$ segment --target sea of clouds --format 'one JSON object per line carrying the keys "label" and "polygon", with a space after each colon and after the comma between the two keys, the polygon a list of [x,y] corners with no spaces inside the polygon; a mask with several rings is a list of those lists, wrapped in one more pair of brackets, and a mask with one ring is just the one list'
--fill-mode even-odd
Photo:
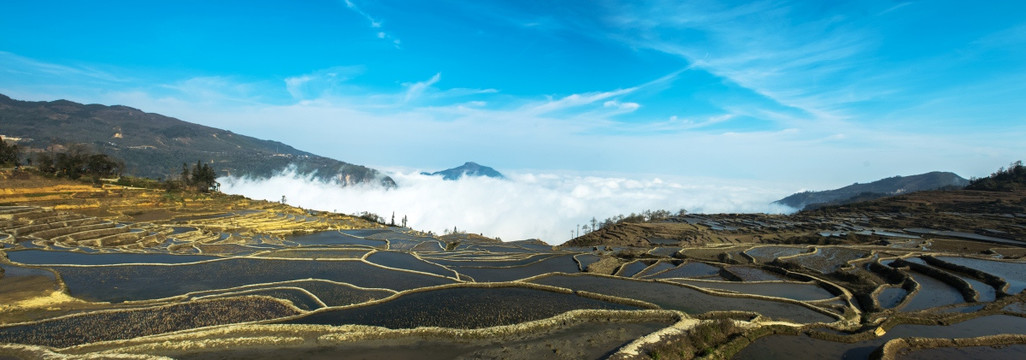
{"label": "sea of clouds", "polygon": [[283,195],[288,204],[309,209],[355,214],[366,211],[380,215],[390,221],[393,213],[398,224],[405,215],[411,228],[440,234],[452,229],[496,237],[506,241],[536,238],[551,244],[561,244],[571,238],[571,232],[595,218],[599,221],[620,214],[664,209],[676,213],[680,208],[692,213],[729,213],[743,212],[788,213],[795,209],[769,203],[791,193],[776,186],[743,181],[655,177],[637,178],[549,173],[509,172],[504,179],[481,177],[465,177],[457,181],[445,181],[439,176],[421,175],[419,171],[392,170],[386,172],[398,183],[398,188],[389,189],[368,185],[342,187],[337,184],[325,183],[289,170],[267,179],[219,178],[222,192],[272,201],[280,201]]}

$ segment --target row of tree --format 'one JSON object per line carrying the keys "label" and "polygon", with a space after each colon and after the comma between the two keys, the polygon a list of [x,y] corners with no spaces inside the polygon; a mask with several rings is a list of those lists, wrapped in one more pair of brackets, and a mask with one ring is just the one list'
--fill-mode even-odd
{"label": "row of tree", "polygon": [[993,173],[988,177],[971,179],[969,184],[965,189],[972,190],[1003,191],[1010,191],[1019,188],[1026,187],[1026,169],[1021,160],[1010,164],[1008,168],[1000,168],[997,172]]}
{"label": "row of tree", "polygon": [[667,210],[646,210],[640,213],[632,213],[628,215],[621,214],[599,221],[593,217],[589,223],[577,226],[576,233],[571,234],[575,237],[594,231],[611,227],[618,224],[625,223],[635,223],[656,222],[663,221],[675,216],[683,216],[687,214],[686,209],[681,209],[676,213],[672,213]]}
{"label": "row of tree", "polygon": [[65,178],[76,180],[84,176],[91,177],[97,182],[99,178],[120,176],[124,168],[124,163],[105,154],[92,153],[86,145],[73,145],[63,152],[44,152],[38,153],[29,160],[29,165],[34,165],[39,172]]}
{"label": "row of tree", "polygon": [[[85,177],[92,177],[94,182],[102,178],[109,178],[120,177],[125,167],[124,162],[105,154],[92,152],[86,144],[75,144],[67,146],[65,151],[59,152],[40,152],[29,158],[26,165],[34,165],[36,171],[41,173],[75,180]],[[162,184],[168,190],[178,190],[191,189],[203,192],[219,191],[219,184],[216,180],[217,173],[208,165],[199,161],[191,168],[183,162],[181,176],[178,180],[168,180]],[[0,166],[20,166],[20,153],[17,145],[8,145],[0,136]]]}
{"label": "row of tree", "polygon": [[186,163],[182,163],[182,170],[180,179],[176,181],[168,181],[168,189],[180,187],[196,190],[202,192],[218,191],[220,185],[216,180],[216,172],[208,165],[197,160],[197,163],[190,169]]}

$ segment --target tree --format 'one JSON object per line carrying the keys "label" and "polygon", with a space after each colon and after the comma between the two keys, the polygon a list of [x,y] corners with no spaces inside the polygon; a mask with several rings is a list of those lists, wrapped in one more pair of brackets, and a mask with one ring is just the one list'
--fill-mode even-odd
{"label": "tree", "polygon": [[188,165],[187,164],[183,162],[182,165],[181,180],[183,184],[188,185],[191,180],[189,169]]}
{"label": "tree", "polygon": [[114,159],[104,154],[95,154],[87,156],[85,173],[97,178],[102,177],[111,177],[120,176],[124,166],[122,162]]}
{"label": "tree", "polygon": [[50,153],[41,152],[36,154],[34,162],[36,163],[36,166],[39,171],[45,173],[55,173],[54,158]]}
{"label": "tree", "polygon": [[[192,168],[190,181],[188,181],[189,185],[196,187],[199,191],[204,192],[216,191],[219,187],[219,183],[216,180],[216,173],[212,168],[198,160],[197,161],[196,165]],[[183,176],[187,175],[187,169],[183,169]]]}
{"label": "tree", "polygon": [[7,145],[4,141],[2,137],[0,137],[0,165],[11,165],[15,166],[19,165],[19,150],[17,145]]}

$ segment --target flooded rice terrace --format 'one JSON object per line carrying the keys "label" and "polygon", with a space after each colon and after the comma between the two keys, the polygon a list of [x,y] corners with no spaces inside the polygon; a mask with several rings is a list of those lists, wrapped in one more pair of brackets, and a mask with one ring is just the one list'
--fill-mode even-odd
{"label": "flooded rice terrace", "polygon": [[[269,210],[247,210],[175,218],[155,223],[110,222],[99,218],[36,207],[0,207],[0,358],[25,358],[72,355],[191,358],[328,358],[355,354],[370,358],[655,358],[661,355],[751,358],[900,358],[1021,357],[1026,347],[1026,263],[999,254],[1011,253],[1006,242],[990,242],[996,250],[971,255],[929,249],[931,235],[959,235],[951,241],[978,241],[964,234],[894,229],[862,232],[894,240],[854,245],[723,244],[687,246],[679,240],[654,236],[648,248],[554,247],[537,241],[503,242],[466,234],[438,236],[404,228],[362,223],[363,229],[323,213],[287,214]],[[707,219],[686,222],[693,227],[716,223],[703,231],[740,233],[771,223]],[[821,231],[827,239],[841,231],[833,227]]]}

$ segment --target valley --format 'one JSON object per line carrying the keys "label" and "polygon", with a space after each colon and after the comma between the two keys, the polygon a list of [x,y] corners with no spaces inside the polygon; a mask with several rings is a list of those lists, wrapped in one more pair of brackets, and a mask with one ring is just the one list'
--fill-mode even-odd
{"label": "valley", "polygon": [[4,171],[0,199],[0,298],[0,355],[22,358],[54,356],[130,356],[134,358],[274,358],[278,356],[328,356],[356,351],[374,356],[409,357],[452,358],[782,358],[795,356],[794,350],[812,348],[825,357],[888,358],[960,348],[975,353],[996,345],[1025,344],[1026,300],[1021,292],[1026,285],[1026,192],[945,191],[925,192],[786,215],[742,214],[680,214],[657,222],[616,224],[554,247],[537,241],[504,242],[469,234],[437,236],[354,217],[216,193],[179,193],[106,184],[99,186],[43,177],[19,171]]}

